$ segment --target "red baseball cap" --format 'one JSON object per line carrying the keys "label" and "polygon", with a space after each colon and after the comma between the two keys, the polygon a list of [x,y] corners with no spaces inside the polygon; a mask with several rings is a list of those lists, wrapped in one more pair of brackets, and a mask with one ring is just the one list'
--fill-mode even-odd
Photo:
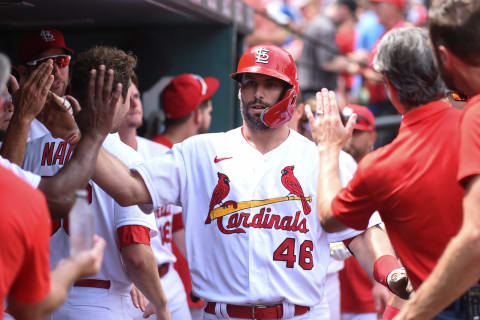
{"label": "red baseball cap", "polygon": [[357,114],[357,119],[355,124],[354,129],[364,131],[375,131],[375,118],[373,114],[367,107],[353,104],[350,104],[345,106],[342,110],[342,115],[348,119],[353,113]]}
{"label": "red baseball cap", "polygon": [[161,93],[161,105],[167,119],[179,119],[191,113],[204,102],[210,99],[216,92],[219,86],[219,80],[213,77],[203,77],[193,74],[182,74],[170,80],[170,82]]}
{"label": "red baseball cap", "polygon": [[59,48],[63,49],[70,54],[74,53],[73,49],[67,47],[64,40],[63,34],[59,31],[55,29],[49,28],[43,28],[27,34],[23,36],[20,43],[19,52],[19,58],[21,64],[38,59],[42,52],[48,49],[55,48]]}
{"label": "red baseball cap", "polygon": [[399,9],[404,10],[406,6],[406,0],[370,0],[370,2],[382,2],[391,3],[397,6]]}

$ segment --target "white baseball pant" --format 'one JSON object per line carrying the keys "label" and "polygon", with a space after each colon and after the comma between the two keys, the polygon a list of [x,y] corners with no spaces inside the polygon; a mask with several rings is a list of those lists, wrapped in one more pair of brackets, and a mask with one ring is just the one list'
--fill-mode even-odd
{"label": "white baseball pant", "polygon": [[127,286],[123,285],[116,285],[112,281],[110,289],[86,287],[73,287],[70,289],[66,303],[59,308],[56,312],[47,318],[50,320],[83,320],[87,319],[92,320],[113,320],[122,319],[128,320],[132,319],[130,314],[131,310],[130,307],[132,303],[131,301],[130,292],[131,285]]}

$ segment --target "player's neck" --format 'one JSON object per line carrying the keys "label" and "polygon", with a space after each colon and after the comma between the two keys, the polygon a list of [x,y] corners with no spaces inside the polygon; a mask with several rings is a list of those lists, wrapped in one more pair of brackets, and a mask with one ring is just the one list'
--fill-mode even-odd
{"label": "player's neck", "polygon": [[136,128],[132,127],[130,128],[122,128],[118,131],[121,141],[126,144],[133,148],[135,150],[137,150],[137,143],[136,136],[137,136],[136,132]]}
{"label": "player's neck", "polygon": [[191,136],[195,135],[195,132],[191,131],[189,127],[179,126],[168,126],[163,134],[172,144],[174,144],[179,143],[188,138]]}
{"label": "player's neck", "polygon": [[263,154],[265,154],[271,151],[277,147],[287,139],[289,134],[290,130],[286,125],[282,125],[281,127],[273,129],[261,130],[257,130],[250,128],[245,124],[242,127],[242,133],[247,142],[260,152]]}

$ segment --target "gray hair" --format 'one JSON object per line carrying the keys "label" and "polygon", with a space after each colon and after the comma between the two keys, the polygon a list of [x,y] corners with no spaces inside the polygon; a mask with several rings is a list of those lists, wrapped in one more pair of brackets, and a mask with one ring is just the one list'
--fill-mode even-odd
{"label": "gray hair", "polygon": [[447,89],[435,64],[433,53],[428,43],[428,35],[426,30],[414,27],[402,28],[392,30],[385,35],[380,42],[373,62],[375,70],[384,74],[394,89],[397,91],[400,102],[408,109],[414,108],[444,97],[447,93]]}
{"label": "gray hair", "polygon": [[1,53],[0,54],[0,92],[7,82],[8,78],[10,74],[10,69],[11,67],[10,62],[7,56]]}

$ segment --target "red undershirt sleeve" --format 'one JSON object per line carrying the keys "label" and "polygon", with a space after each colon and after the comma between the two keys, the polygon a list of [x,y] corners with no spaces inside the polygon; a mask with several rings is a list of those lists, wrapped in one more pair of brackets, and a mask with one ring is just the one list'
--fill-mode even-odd
{"label": "red undershirt sleeve", "polygon": [[174,233],[177,231],[184,229],[184,227],[182,217],[182,212],[178,212],[180,213],[176,213],[173,215],[172,224],[172,233]]}
{"label": "red undershirt sleeve", "polygon": [[117,233],[119,241],[119,245],[120,249],[134,243],[150,245],[150,229],[147,227],[139,225],[129,225],[125,226],[117,228]]}

